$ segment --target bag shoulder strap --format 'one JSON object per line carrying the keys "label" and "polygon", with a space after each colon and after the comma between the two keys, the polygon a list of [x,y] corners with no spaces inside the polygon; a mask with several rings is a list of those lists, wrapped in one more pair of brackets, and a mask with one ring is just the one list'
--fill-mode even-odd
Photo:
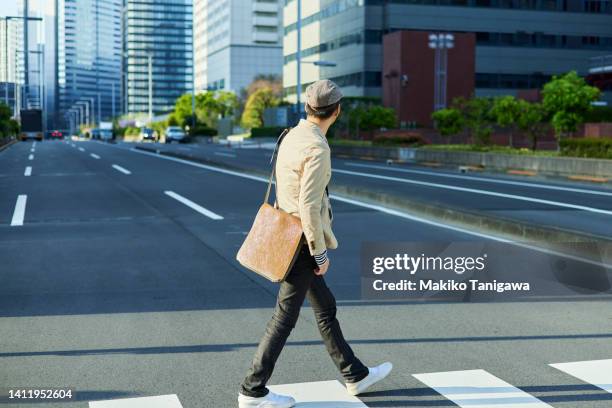
{"label": "bag shoulder strap", "polygon": [[274,150],[271,157],[270,161],[272,168],[266,192],[264,199],[264,203],[268,203],[272,185],[272,180],[275,179],[275,170],[276,160],[279,148],[284,138],[289,132],[292,128],[286,128],[280,135],[277,140]]}

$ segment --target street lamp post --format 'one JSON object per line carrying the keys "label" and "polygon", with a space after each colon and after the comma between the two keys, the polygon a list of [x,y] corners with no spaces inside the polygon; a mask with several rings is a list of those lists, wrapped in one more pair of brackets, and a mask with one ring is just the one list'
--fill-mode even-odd
{"label": "street lamp post", "polygon": [[448,49],[452,49],[454,46],[454,35],[449,33],[433,33],[429,35],[429,48],[433,49],[435,53],[434,82],[434,111],[446,108],[446,103],[448,67]]}
{"label": "street lamp post", "polygon": [[297,23],[296,27],[297,31],[297,46],[296,59],[297,71],[296,94],[296,112],[298,116],[301,116],[301,80],[301,30],[302,26],[301,13],[301,0],[297,0]]}
{"label": "street lamp post", "polygon": [[153,122],[152,121],[153,115],[153,95],[152,64],[152,56],[150,52],[148,55],[148,109],[149,123]]}

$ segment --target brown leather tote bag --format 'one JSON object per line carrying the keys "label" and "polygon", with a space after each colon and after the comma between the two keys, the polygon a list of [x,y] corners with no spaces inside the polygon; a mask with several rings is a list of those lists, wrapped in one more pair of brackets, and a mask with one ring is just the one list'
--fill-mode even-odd
{"label": "brown leather tote bag", "polygon": [[283,281],[291,269],[299,252],[303,233],[300,219],[278,208],[276,201],[273,207],[268,203],[273,177],[275,180],[275,172],[276,158],[279,146],[290,129],[286,129],[278,138],[271,160],[272,169],[263,203],[259,209],[252,226],[236,257],[239,263],[246,268],[274,282]]}

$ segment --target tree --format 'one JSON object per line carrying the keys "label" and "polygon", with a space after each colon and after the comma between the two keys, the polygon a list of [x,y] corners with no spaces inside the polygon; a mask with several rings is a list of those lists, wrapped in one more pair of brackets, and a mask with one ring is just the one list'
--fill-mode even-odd
{"label": "tree", "polygon": [[441,135],[447,137],[456,134],[460,132],[464,129],[465,125],[465,121],[461,111],[455,108],[445,108],[437,111],[432,114],[432,119],[436,122],[436,127],[440,132]]}
{"label": "tree", "polygon": [[216,95],[216,100],[218,104],[218,111],[222,118],[233,115],[237,109],[239,105],[238,97],[232,92],[224,91],[219,91]]}
{"label": "tree", "polygon": [[528,135],[531,141],[533,151],[537,150],[537,144],[539,137],[543,135],[548,129],[548,125],[546,122],[546,112],[541,103],[533,103],[523,100],[518,100],[518,106],[517,127]]}
{"label": "tree", "polygon": [[256,76],[250,84],[246,88],[242,90],[241,94],[243,100],[247,101],[250,96],[257,91],[261,89],[270,89],[275,97],[282,100],[283,94],[283,90],[282,77],[278,75],[272,74],[268,75],[264,74],[261,74]]}
{"label": "tree", "polygon": [[378,105],[373,105],[364,111],[363,115],[360,121],[360,129],[365,130],[372,130],[384,128],[397,128],[397,117],[394,109],[385,107]]}
{"label": "tree", "polygon": [[0,137],[7,136],[16,135],[19,131],[19,124],[15,120],[11,119],[12,112],[9,106],[4,103],[0,102]]}
{"label": "tree", "polygon": [[492,117],[491,112],[492,102],[490,98],[479,97],[470,99],[460,98],[456,98],[453,102],[453,107],[460,110],[464,117],[465,123],[465,127],[469,130],[470,136],[475,144],[480,145],[485,145],[490,144],[490,139],[492,131]]}
{"label": "tree", "polygon": [[264,123],[263,118],[263,113],[266,108],[274,107],[278,105],[280,101],[274,94],[270,88],[263,88],[254,92],[248,99],[241,119],[241,123],[243,127],[248,129],[262,127]]}
{"label": "tree", "polygon": [[562,76],[554,76],[552,80],[545,85],[542,92],[543,96],[542,102],[545,109],[551,117],[551,123],[558,139],[565,135],[575,132],[586,116],[592,109],[591,103],[599,99],[601,91],[598,88],[588,85],[584,79],[578,75],[574,70]]}
{"label": "tree", "polygon": [[494,98],[491,110],[491,116],[500,127],[506,128],[510,128],[509,146],[513,147],[513,133],[517,125],[517,121],[519,116],[519,101],[513,96],[505,96]]}

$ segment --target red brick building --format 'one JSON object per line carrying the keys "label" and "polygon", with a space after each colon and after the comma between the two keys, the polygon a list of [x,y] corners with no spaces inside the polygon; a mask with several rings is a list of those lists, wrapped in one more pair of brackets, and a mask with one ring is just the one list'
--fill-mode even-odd
{"label": "red brick building", "polygon": [[[432,126],[431,116],[434,104],[434,78],[435,56],[434,50],[429,48],[429,32],[404,30],[394,32],[383,36],[383,61],[382,84],[383,104],[396,110],[400,122],[415,122],[422,126]],[[453,98],[461,96],[468,97],[473,96],[475,85],[475,56],[476,38],[474,33],[454,33],[454,47],[448,50],[448,56],[447,105],[451,102]]]}

